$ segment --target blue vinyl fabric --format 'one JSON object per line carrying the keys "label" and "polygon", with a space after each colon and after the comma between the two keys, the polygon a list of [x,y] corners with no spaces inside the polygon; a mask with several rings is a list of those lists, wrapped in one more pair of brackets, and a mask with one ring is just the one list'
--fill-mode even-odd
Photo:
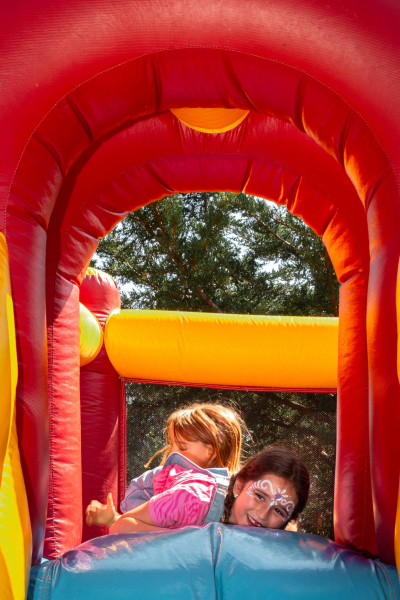
{"label": "blue vinyl fabric", "polygon": [[161,600],[165,599],[186,600],[270,600],[274,599],[319,600],[400,600],[400,590],[397,569],[365,558],[326,539],[318,536],[282,531],[231,526],[214,523],[200,527],[192,527],[148,533],[108,535],[85,543],[54,561],[48,561],[32,569],[27,600]]}

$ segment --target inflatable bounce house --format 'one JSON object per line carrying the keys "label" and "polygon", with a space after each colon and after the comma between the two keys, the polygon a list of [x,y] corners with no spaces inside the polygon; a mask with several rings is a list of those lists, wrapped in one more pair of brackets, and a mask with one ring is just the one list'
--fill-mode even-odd
{"label": "inflatable bounce house", "polygon": [[[375,0],[114,0],[15,0],[0,7],[1,50],[0,221],[0,471],[0,600],[29,598],[33,600],[135,598],[321,598],[400,599],[395,553],[400,554],[396,525],[400,463],[400,418],[399,349],[400,299],[399,268],[400,246],[400,3]],[[296,532],[252,529],[216,524],[143,534],[115,535],[83,529],[83,507],[92,498],[103,500],[108,490],[121,499],[126,487],[124,402],[119,378],[244,389],[338,390],[338,423],[334,518],[336,541]],[[341,283],[339,321],[289,319],[119,311],[119,293],[110,276],[87,269],[99,240],[131,211],[172,193],[215,190],[244,192],[283,204],[322,237]],[[196,358],[203,343],[215,353],[207,364]],[[226,355],[217,367],[215,358],[222,348]]]}

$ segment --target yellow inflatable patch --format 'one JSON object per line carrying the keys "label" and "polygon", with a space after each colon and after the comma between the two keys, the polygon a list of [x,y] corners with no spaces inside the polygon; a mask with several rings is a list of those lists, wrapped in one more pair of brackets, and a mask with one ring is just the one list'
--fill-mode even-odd
{"label": "yellow inflatable patch", "polygon": [[205,133],[213,134],[222,133],[236,128],[248,115],[250,111],[237,108],[230,109],[224,108],[177,108],[170,111],[185,125],[192,129]]}
{"label": "yellow inflatable patch", "polygon": [[17,377],[17,363],[14,320],[7,247],[4,235],[0,232],[0,397],[0,545],[0,600],[24,600],[28,583],[31,560],[31,530],[26,493],[20,461],[15,416],[15,404]]}
{"label": "yellow inflatable patch", "polygon": [[338,342],[338,318],[277,317],[142,310],[117,310],[111,314],[106,324],[104,337],[107,354],[118,373],[123,377],[151,381],[186,383],[203,385],[298,390],[334,390],[337,386]]}
{"label": "yellow inflatable patch", "polygon": [[82,304],[80,303],[79,307],[80,311],[80,365],[81,367],[93,361],[100,352],[103,342],[103,331],[101,325],[91,311]]}

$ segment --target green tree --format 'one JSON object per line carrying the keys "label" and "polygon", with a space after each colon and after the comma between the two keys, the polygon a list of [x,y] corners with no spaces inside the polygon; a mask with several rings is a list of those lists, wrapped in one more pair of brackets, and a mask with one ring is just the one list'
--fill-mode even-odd
{"label": "green tree", "polygon": [[115,277],[122,284],[134,284],[131,290],[123,292],[123,307],[218,312],[246,314],[338,315],[338,283],[330,260],[320,238],[298,218],[290,214],[284,207],[272,206],[261,199],[242,194],[220,193],[192,193],[167,197],[133,212],[100,242],[97,255],[101,260],[101,267]]}
{"label": "green tree", "polygon": [[[142,208],[131,214],[105,238],[101,240],[94,265],[106,270],[122,285],[122,300],[124,308],[142,308],[251,314],[336,316],[338,312],[338,283],[330,260],[320,238],[302,221],[281,207],[250,196],[219,192],[182,194],[165,198]],[[271,443],[280,443],[292,449],[308,463],[313,477],[312,493],[301,523],[303,530],[332,537],[332,509],[335,454],[336,398],[334,394],[307,394],[204,389],[127,383],[128,425],[128,477],[139,475],[148,459],[162,447],[162,425],[168,415],[175,409],[193,402],[206,400],[231,402],[239,407],[252,435],[252,451]]]}

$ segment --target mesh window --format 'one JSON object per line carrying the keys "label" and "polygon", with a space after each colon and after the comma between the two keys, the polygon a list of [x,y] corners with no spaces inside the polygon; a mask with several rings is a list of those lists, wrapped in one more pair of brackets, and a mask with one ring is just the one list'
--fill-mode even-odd
{"label": "mesh window", "polygon": [[[233,405],[241,414],[249,429],[252,439],[245,439],[244,458],[271,443],[280,444],[295,452],[308,466],[312,479],[309,501],[297,527],[301,531],[322,535],[333,539],[333,502],[336,436],[336,394],[256,392],[252,391],[220,390],[178,386],[133,383],[126,381],[127,416],[127,482],[145,471],[144,466],[154,453],[164,447],[163,428],[167,417],[175,410],[196,402],[216,402]],[[154,459],[149,468],[157,467],[161,459],[161,455]]]}

